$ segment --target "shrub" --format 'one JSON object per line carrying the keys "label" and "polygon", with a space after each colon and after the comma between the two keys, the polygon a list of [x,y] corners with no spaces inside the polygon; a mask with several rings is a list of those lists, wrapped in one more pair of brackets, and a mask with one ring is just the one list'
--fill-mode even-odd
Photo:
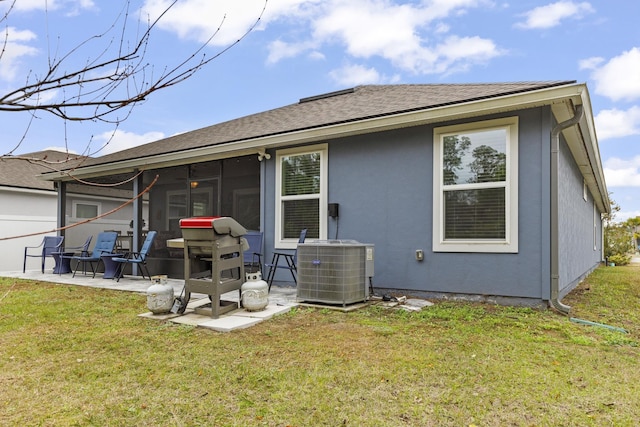
{"label": "shrub", "polygon": [[613,263],[620,266],[629,264],[630,260],[631,260],[631,256],[623,254],[615,254],[617,255],[613,255],[608,258],[609,263]]}
{"label": "shrub", "polygon": [[629,262],[630,258],[629,254],[633,252],[636,248],[633,241],[633,235],[629,227],[622,224],[611,224],[605,228],[604,256],[612,262],[612,257],[616,256],[620,256],[623,258],[628,258],[625,264]]}

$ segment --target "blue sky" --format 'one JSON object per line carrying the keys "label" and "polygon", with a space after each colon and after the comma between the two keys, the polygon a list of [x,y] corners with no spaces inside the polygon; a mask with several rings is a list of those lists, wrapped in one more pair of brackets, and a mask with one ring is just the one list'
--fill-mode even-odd
{"label": "blue sky", "polygon": [[[188,81],[151,96],[116,130],[102,123],[66,123],[40,112],[33,121],[28,114],[9,112],[0,113],[3,153],[27,153],[57,146],[78,153],[101,148],[100,155],[257,112],[295,103],[301,98],[365,84],[452,83],[514,81],[571,80],[588,83],[608,190],[621,208],[617,221],[640,215],[640,22],[640,2],[635,0],[564,1],[423,0],[407,1],[375,0],[268,0],[261,22],[248,36]],[[22,85],[27,76],[45,73],[48,58],[58,57],[82,41],[108,28],[121,10],[124,1],[70,0],[20,0],[4,21],[5,50],[0,59],[0,95]],[[220,26],[219,31],[206,49],[206,54],[214,55],[246,31],[253,24],[265,5],[264,0],[180,0],[160,22],[161,27],[153,33],[146,59],[158,70],[178,63],[197,48]],[[130,30],[136,30],[138,17],[154,16],[170,3],[165,0],[131,1]],[[71,60],[85,61],[101,49],[82,51]],[[9,1],[1,1],[0,10],[4,12]]]}

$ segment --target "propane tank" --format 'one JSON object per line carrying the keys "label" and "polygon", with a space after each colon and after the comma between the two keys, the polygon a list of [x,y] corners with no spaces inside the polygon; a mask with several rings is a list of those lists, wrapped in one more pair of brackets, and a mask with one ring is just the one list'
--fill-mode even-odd
{"label": "propane tank", "polygon": [[265,309],[268,304],[268,284],[261,278],[261,272],[246,273],[246,277],[247,281],[241,286],[241,292],[242,306],[248,311],[259,311]]}
{"label": "propane tank", "polygon": [[153,284],[147,289],[147,306],[150,311],[155,314],[162,314],[169,313],[173,305],[174,299],[174,292],[173,287],[167,284],[167,275],[163,276],[153,276],[152,279]]}

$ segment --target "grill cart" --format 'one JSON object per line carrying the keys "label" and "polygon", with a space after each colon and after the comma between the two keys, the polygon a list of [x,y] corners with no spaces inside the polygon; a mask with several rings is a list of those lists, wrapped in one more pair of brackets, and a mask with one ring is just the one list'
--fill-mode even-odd
{"label": "grill cart", "polygon": [[196,313],[210,316],[214,318],[239,307],[236,302],[220,300],[221,295],[237,289],[240,297],[241,287],[244,281],[243,237],[247,230],[232,218],[228,217],[193,217],[179,220],[184,241],[185,295],[182,307],[186,307],[192,293],[199,293],[209,295],[211,303],[196,309]]}

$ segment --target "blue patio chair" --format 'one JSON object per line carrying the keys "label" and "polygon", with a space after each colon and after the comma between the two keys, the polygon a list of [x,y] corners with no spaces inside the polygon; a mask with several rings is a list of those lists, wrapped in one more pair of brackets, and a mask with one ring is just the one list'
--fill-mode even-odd
{"label": "blue patio chair", "polygon": [[[274,251],[271,263],[265,263],[265,267],[269,267],[267,278],[269,292],[276,272],[278,268],[290,270],[295,283],[297,284],[297,279],[296,275],[297,271],[297,248],[292,252],[284,252]],[[300,234],[298,243],[304,243],[308,229],[303,229]],[[285,261],[285,265],[280,265],[280,259]]]}
{"label": "blue patio chair", "polygon": [[263,233],[258,231],[248,231],[243,237],[245,238],[249,246],[249,249],[243,252],[243,255],[245,268],[250,268],[252,272],[257,265],[259,271],[262,271],[262,253]]}
{"label": "blue patio chair", "polygon": [[100,232],[97,236],[93,250],[90,252],[86,252],[82,254],[72,256],[71,259],[76,261],[76,266],[73,273],[73,278],[75,276],[81,264],[85,275],[87,272],[87,263],[90,267],[92,272],[92,277],[94,277],[102,260],[101,256],[104,254],[109,254],[113,252],[116,242],[117,236],[117,232]]}
{"label": "blue patio chair", "polygon": [[81,246],[73,247],[66,247],[59,249],[59,251],[53,253],[53,255],[56,260],[56,266],[54,269],[54,273],[60,274],[67,273],[71,272],[70,262],[73,256],[77,254],[84,256],[88,256],[88,249],[93,237],[90,235]]}
{"label": "blue patio chair", "polygon": [[139,266],[143,278],[146,278],[144,272],[146,271],[149,280],[152,279],[146,264],[146,259],[158,231],[149,231],[146,236],[141,249],[139,252],[129,252],[126,257],[116,257],[112,260],[121,264],[115,277],[119,283],[120,278],[124,275],[124,271],[127,264],[135,264]]}
{"label": "blue patio chair", "polygon": [[[62,245],[64,238],[63,236],[45,236],[42,242],[37,246],[25,247],[24,253],[23,268],[23,274],[26,270],[26,261],[28,257],[41,258],[41,269],[42,273],[44,273],[46,257],[52,257],[54,252],[59,252],[60,248]],[[29,254],[29,249],[36,249],[41,247],[41,250],[36,254]]]}

